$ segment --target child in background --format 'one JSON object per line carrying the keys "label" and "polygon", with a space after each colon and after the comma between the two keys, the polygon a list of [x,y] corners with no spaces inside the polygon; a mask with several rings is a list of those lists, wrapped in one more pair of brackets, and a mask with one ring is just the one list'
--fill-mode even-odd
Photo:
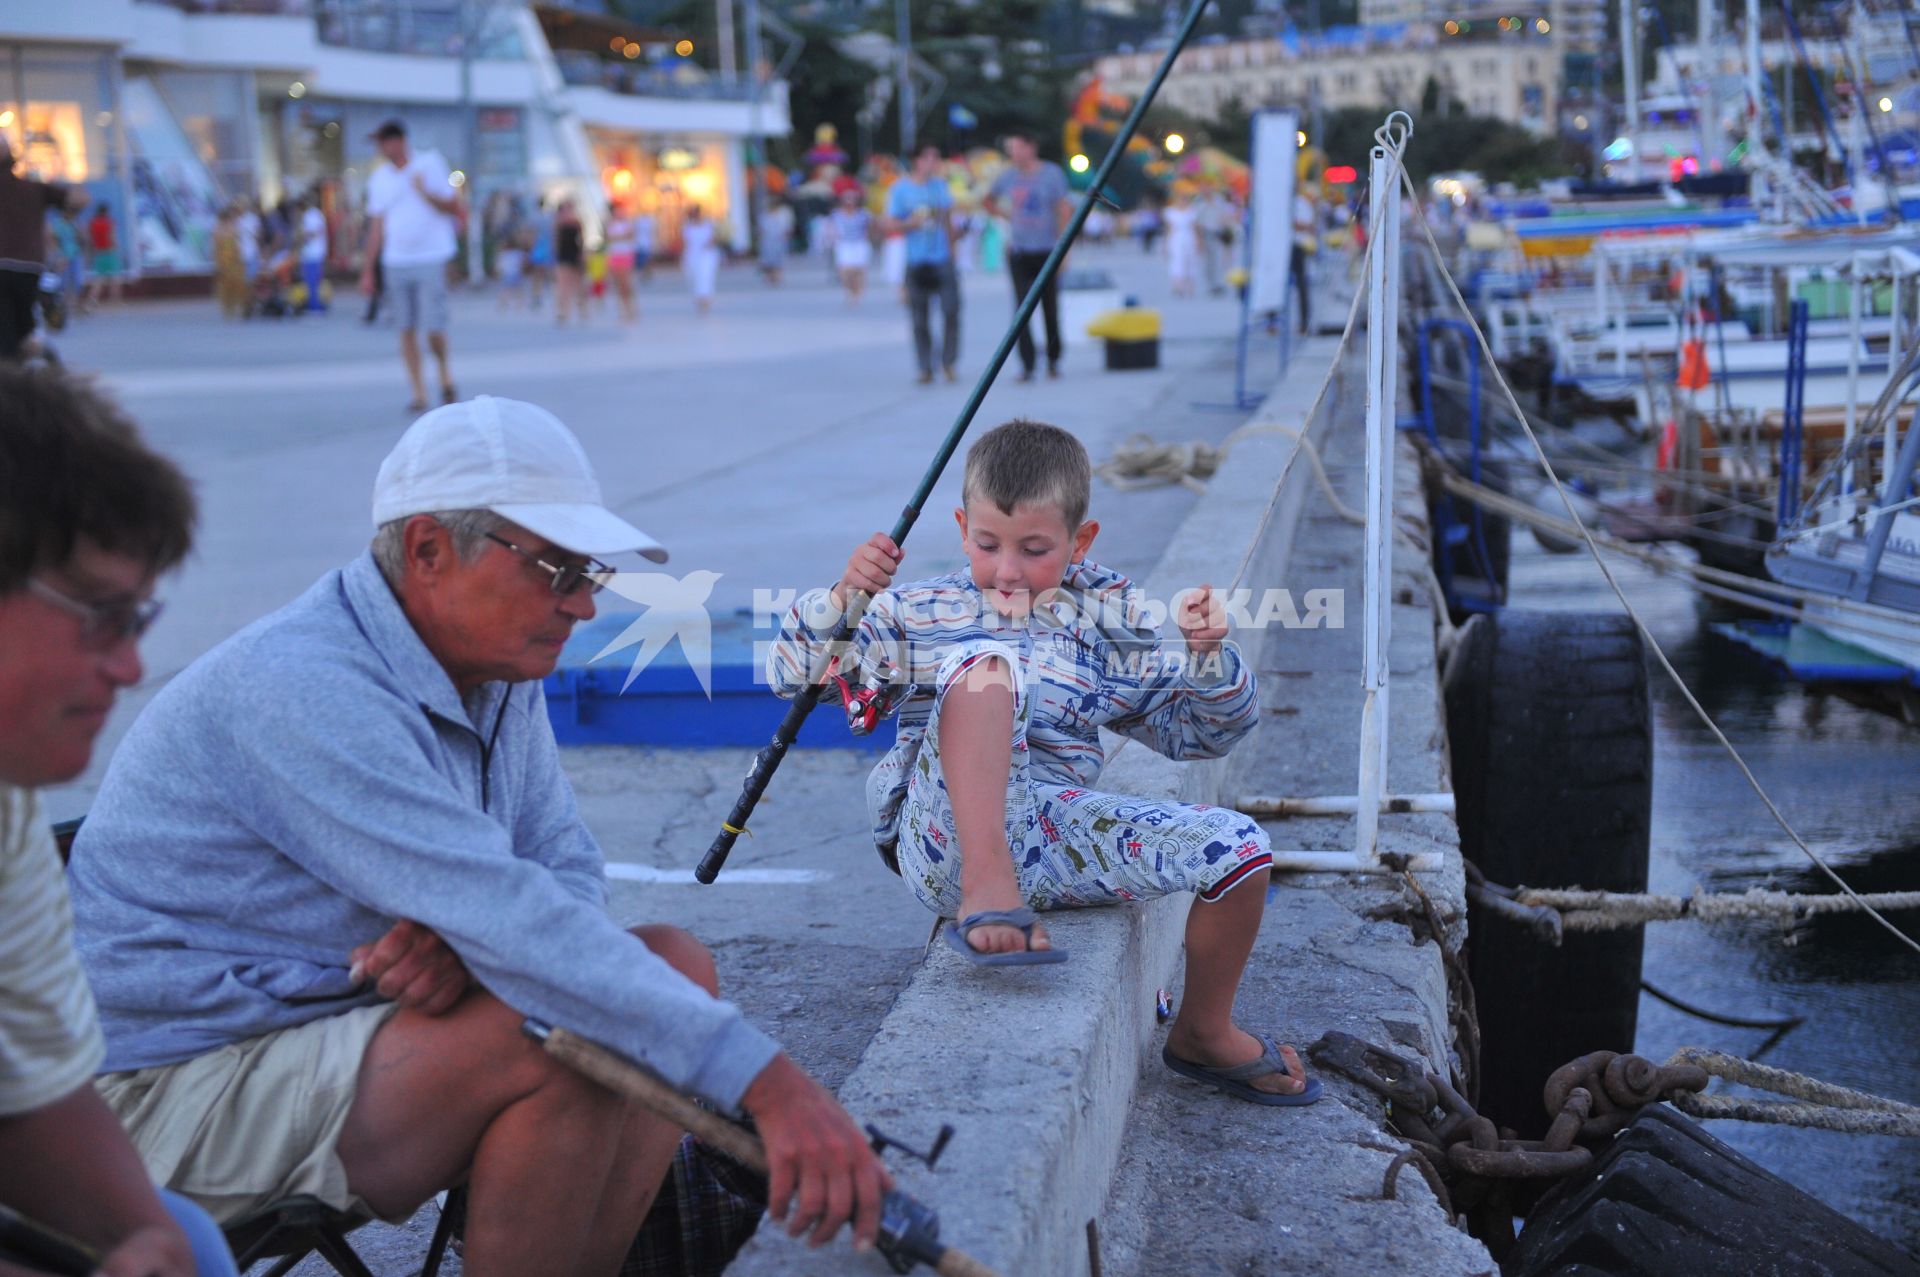
{"label": "child in background", "polygon": [[497,308],[502,311],[527,309],[526,282],[526,252],[516,237],[504,241],[498,251],[496,263],[498,273],[499,293]]}
{"label": "child in background", "polygon": [[[1292,1048],[1233,1024],[1234,997],[1263,914],[1272,857],[1266,835],[1252,819],[1228,809],[1103,793],[1092,789],[1105,759],[1098,729],[1106,727],[1177,759],[1221,757],[1256,724],[1259,706],[1254,677],[1226,636],[1222,607],[1203,585],[1177,611],[1184,648],[1161,652],[1128,579],[1086,559],[1100,526],[1087,518],[1092,467],[1083,445],[1066,430],[1015,420],[984,435],[969,452],[957,522],[969,568],[946,576],[895,586],[901,551],[884,533],[856,548],[839,583],[799,599],[767,661],[770,682],[786,698],[823,676],[907,689],[895,746],[868,781],[869,808],[881,853],[926,908],[958,920],[944,929],[948,945],[977,966],[1035,965],[1066,960],[1052,947],[1034,911],[1195,894],[1186,929],[1187,987],[1162,1055],[1168,1068],[1246,1100],[1269,1105],[1311,1104],[1321,1093]],[[828,669],[827,638],[855,594],[872,594],[850,648]]]}

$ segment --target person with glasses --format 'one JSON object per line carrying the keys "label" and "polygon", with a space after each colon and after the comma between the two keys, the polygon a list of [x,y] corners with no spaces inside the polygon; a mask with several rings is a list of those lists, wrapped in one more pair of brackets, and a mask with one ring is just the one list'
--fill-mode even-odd
{"label": "person with glasses", "polygon": [[[82,1244],[111,1277],[189,1277],[233,1274],[234,1267],[213,1220],[181,1198],[157,1192],[132,1142],[90,1083],[105,1053],[95,1005],[73,946],[67,888],[56,845],[34,791],[81,774],[118,693],[143,677],[137,643],[160,612],[154,581],[186,556],[195,522],[195,499],[177,468],[144,446],[130,422],[98,391],[55,370],[0,367],[0,1205]],[[8,1265],[8,1246],[0,1241],[0,1274],[24,1271]]]}
{"label": "person with glasses", "polygon": [[[662,546],[609,509],[580,442],[555,416],[531,404],[484,397],[429,411],[406,432],[378,472],[370,550],[196,661],[157,696],[119,747],[77,845],[73,870],[80,951],[99,994],[108,1047],[102,1089],[150,1163],[224,1221],[278,1198],[308,1193],[333,1208],[395,1221],[453,1184],[469,1185],[464,1260],[476,1273],[523,1274],[616,1272],[679,1146],[680,1133],[556,1064],[521,1032],[523,1016],[566,1027],[645,1064],[680,1089],[755,1118],[771,1159],[770,1212],[820,1244],[847,1222],[870,1244],[887,1175],[839,1104],[717,993],[712,955],[686,932],[658,925],[626,931],[609,918],[602,853],[575,808],[539,685],[612,573],[603,558],[631,553],[662,562]],[[211,1148],[210,1132],[246,1131],[245,1150]]]}

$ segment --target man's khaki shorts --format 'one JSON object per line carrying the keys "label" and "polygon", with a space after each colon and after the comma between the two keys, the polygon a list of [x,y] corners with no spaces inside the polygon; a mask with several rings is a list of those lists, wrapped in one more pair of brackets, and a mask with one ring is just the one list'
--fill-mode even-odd
{"label": "man's khaki shorts", "polygon": [[275,1200],[309,1194],[332,1208],[371,1218],[373,1212],[350,1191],[336,1145],[355,1096],[361,1062],[375,1033],[397,1007],[384,1002],[237,1043],[180,1063],[105,1075],[96,1080],[96,1090],[123,1123],[154,1181],[195,1201],[223,1225]]}

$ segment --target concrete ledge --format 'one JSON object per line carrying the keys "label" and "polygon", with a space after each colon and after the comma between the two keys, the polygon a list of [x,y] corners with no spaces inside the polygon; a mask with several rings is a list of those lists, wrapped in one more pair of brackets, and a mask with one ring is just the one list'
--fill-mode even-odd
{"label": "concrete ledge", "polygon": [[[1055,912],[1047,918],[1053,942],[1073,953],[1067,965],[1023,971],[985,971],[937,947],[900,996],[839,1095],[851,1114],[924,1147],[944,1120],[958,1131],[936,1170],[893,1161],[898,1185],[939,1210],[943,1237],[1004,1273],[1075,1277],[1088,1271],[1087,1222],[1102,1213],[1138,1081],[1155,1032],[1154,997],[1176,970],[1189,897],[1176,897],[1135,908]],[[1223,589],[1234,577],[1279,490],[1279,500],[1247,574],[1250,581],[1271,581],[1288,556],[1294,527],[1315,480],[1294,438],[1262,434],[1240,442],[1143,586],[1158,600],[1204,582]],[[1111,756],[1099,785],[1116,792],[1211,803],[1222,801],[1226,761],[1180,764],[1129,742]],[[861,1260],[836,1247],[813,1253],[770,1233],[756,1239],[728,1271],[734,1275],[888,1272],[877,1256]],[[1298,345],[1289,371],[1254,418],[1300,429],[1338,344],[1327,338]],[[1338,381],[1315,432],[1342,416]],[[1241,638],[1243,657],[1261,667],[1258,634]],[[1102,491],[1096,502],[1113,509],[1126,498]]]}

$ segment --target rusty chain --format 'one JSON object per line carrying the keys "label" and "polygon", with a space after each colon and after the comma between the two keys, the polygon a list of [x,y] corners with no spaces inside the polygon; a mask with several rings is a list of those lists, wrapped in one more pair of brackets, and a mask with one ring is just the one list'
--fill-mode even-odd
{"label": "rusty chain", "polygon": [[1594,1148],[1628,1125],[1643,1107],[1682,1092],[1702,1092],[1708,1083],[1707,1071],[1694,1064],[1659,1065],[1635,1055],[1599,1050],[1569,1062],[1549,1075],[1541,1096],[1551,1123],[1543,1140],[1521,1140],[1480,1114],[1445,1078],[1396,1052],[1346,1033],[1330,1031],[1308,1047],[1308,1054],[1321,1068],[1339,1073],[1385,1099],[1392,1128],[1409,1143],[1389,1164],[1382,1195],[1393,1200],[1402,1168],[1414,1164],[1449,1217],[1482,1240],[1498,1260],[1513,1244],[1512,1216],[1516,1198],[1525,1198],[1518,1181],[1551,1182],[1583,1170],[1593,1162]]}

